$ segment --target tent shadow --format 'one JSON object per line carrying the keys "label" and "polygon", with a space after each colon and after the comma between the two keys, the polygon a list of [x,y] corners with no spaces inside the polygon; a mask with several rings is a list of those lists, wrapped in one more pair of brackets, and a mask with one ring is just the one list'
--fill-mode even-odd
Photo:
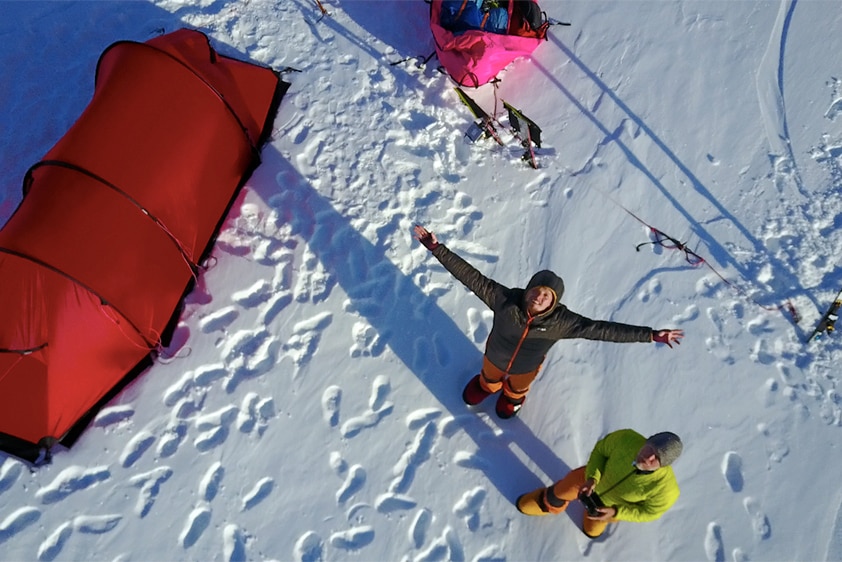
{"label": "tent shadow", "polygon": [[[444,409],[452,415],[459,431],[464,431],[476,444],[480,453],[470,466],[481,471],[502,495],[513,504],[520,494],[546,484],[520,457],[525,457],[551,479],[561,478],[570,468],[546,446],[521,419],[499,420],[493,416],[477,415],[462,402],[461,393],[463,386],[481,365],[481,353],[451,318],[385,255],[387,248],[375,246],[354,229],[349,219],[341,214],[271,145],[263,151],[263,162],[249,181],[250,188],[279,213],[279,222],[291,228],[292,234],[302,238],[350,299],[350,307],[374,328],[392,351],[420,380]],[[496,439],[489,441],[490,425],[495,425]]]}

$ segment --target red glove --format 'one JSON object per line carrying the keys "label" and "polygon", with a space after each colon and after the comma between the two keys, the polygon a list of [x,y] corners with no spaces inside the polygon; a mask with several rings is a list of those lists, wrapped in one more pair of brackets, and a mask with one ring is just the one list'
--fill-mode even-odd
{"label": "red glove", "polygon": [[427,249],[431,251],[438,247],[439,243],[434,233],[428,231],[423,227],[419,225],[416,225],[414,230],[415,232],[415,238],[421,242]]}
{"label": "red glove", "polygon": [[665,344],[672,348],[672,344],[680,345],[680,339],[683,338],[683,330],[660,330],[652,332],[652,341]]}

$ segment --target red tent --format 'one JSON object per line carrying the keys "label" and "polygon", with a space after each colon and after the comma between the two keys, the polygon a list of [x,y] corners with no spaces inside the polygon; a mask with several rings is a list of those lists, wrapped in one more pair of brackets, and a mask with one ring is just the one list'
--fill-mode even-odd
{"label": "red tent", "polygon": [[67,439],[112,392],[144,368],[177,318],[181,299],[192,286],[201,259],[210,248],[218,228],[237,192],[259,161],[258,152],[288,85],[271,69],[217,55],[205,36],[197,31],[181,30],[141,43],[119,41],[105,50],[98,63],[93,99],[69,132],[25,175],[22,202],[0,233],[0,449],[32,461],[56,442]]}

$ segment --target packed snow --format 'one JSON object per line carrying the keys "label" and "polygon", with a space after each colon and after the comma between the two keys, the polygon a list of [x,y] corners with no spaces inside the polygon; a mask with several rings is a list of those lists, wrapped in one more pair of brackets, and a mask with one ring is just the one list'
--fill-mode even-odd
{"label": "packed snow", "polygon": [[[324,0],[325,16],[313,0],[156,0],[149,2],[1,2],[2,76],[0,83],[0,224],[20,203],[22,177],[67,130],[91,99],[96,61],[105,47],[119,40],[142,41],[185,26],[204,31],[220,53],[281,69],[290,84],[257,168],[221,229],[212,257],[188,300],[172,343],[149,369],[101,411],[73,449],[57,449],[51,464],[36,469],[0,452],[0,557],[4,560],[294,560],[436,561],[629,560],[842,560],[840,343],[837,336],[803,342],[842,284],[842,67],[842,13],[837,0],[660,1],[542,1],[549,16],[573,25],[552,27],[547,42],[500,73],[501,82],[467,92],[499,119],[504,146],[464,138],[472,119],[434,57],[424,1]],[[412,237],[413,225],[422,224],[487,275],[508,286],[522,286],[536,270],[552,269],[566,280],[565,305],[588,317],[685,331],[680,347],[564,340],[554,347],[518,418],[498,420],[493,399],[471,409],[461,401],[462,387],[479,369],[491,314]],[[595,442],[609,431],[629,427],[645,434],[672,430],[684,439],[684,453],[673,466],[682,492],[677,504],[656,522],[612,524],[604,537],[592,542],[580,532],[581,506],[555,517],[525,517],[514,508],[515,498],[584,464]],[[503,99],[520,109],[544,129],[535,171],[521,160],[522,149],[508,130]],[[654,244],[649,225],[683,242],[706,261],[694,268],[683,253]]]}

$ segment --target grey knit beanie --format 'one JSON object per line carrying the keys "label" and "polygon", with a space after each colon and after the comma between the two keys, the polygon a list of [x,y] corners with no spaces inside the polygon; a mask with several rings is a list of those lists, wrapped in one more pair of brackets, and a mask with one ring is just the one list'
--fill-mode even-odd
{"label": "grey knit beanie", "polygon": [[679,437],[675,434],[671,432],[662,432],[652,435],[647,439],[647,443],[653,446],[655,450],[661,466],[667,466],[674,462],[680,455],[683,449],[683,445]]}

